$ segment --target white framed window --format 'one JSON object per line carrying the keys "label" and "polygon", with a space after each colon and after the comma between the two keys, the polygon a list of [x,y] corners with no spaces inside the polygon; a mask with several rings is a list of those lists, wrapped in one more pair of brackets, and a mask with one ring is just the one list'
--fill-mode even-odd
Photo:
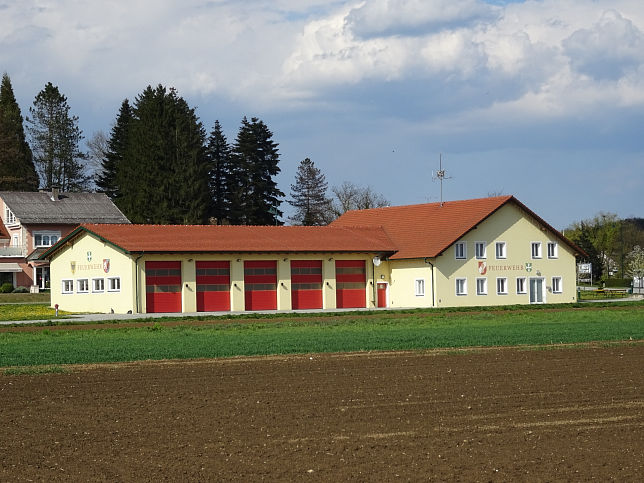
{"label": "white framed window", "polygon": [[13,234],[12,236],[12,240],[11,245],[15,247],[17,247],[20,245],[19,240],[19,235],[17,234]]}
{"label": "white framed window", "polygon": [[459,296],[463,295],[467,295],[467,279],[465,278],[457,278],[455,282],[456,284],[456,295]]}
{"label": "white framed window", "polygon": [[547,247],[547,255],[549,259],[554,259],[558,258],[558,243],[556,242],[548,242]]}
{"label": "white framed window", "polygon": [[495,247],[496,260],[497,259],[506,259],[507,257],[507,249],[506,242],[502,241],[500,242],[496,242]]}
{"label": "white framed window", "polygon": [[418,296],[425,296],[425,279],[416,279],[415,282],[415,295]]}
{"label": "white framed window", "polygon": [[517,277],[516,280],[516,293],[519,294],[526,294],[527,292],[526,278],[524,277]]}
{"label": "white framed window", "polygon": [[34,232],[34,248],[43,247],[51,247],[57,242],[60,237],[60,232]]}
{"label": "white framed window", "polygon": [[5,224],[9,225],[14,224],[18,223],[17,222],[16,218],[12,211],[8,208],[10,207],[5,206]]}
{"label": "white framed window", "polygon": [[475,255],[477,259],[485,259],[486,257],[486,242],[475,242]]}
{"label": "white framed window", "polygon": [[77,293],[88,293],[89,291],[89,280],[87,279],[78,279],[77,282]]}
{"label": "white framed window", "polygon": [[542,246],[541,242],[531,242],[531,255],[533,259],[537,259],[542,258]]}
{"label": "white framed window", "polygon": [[108,292],[119,292],[121,288],[120,277],[111,277],[107,279],[108,281]]}
{"label": "white framed window", "polygon": [[497,290],[497,294],[500,295],[505,295],[508,293],[508,289],[507,278],[505,277],[500,277],[496,279]]}
{"label": "white framed window", "polygon": [[73,293],[73,280],[69,279],[63,279],[62,282],[62,293],[65,294],[69,294]]}
{"label": "white framed window", "polygon": [[93,293],[97,293],[104,292],[105,288],[105,282],[103,278],[95,278],[93,279],[92,280],[92,291]]}
{"label": "white framed window", "polygon": [[562,278],[560,277],[553,277],[552,280],[552,292],[555,293],[562,293]]}
{"label": "white framed window", "polygon": [[477,294],[478,295],[487,295],[487,278],[477,278],[476,280]]}
{"label": "white framed window", "polygon": [[467,255],[466,250],[466,243],[464,242],[457,242],[454,244],[455,252],[455,258],[458,259],[465,259]]}

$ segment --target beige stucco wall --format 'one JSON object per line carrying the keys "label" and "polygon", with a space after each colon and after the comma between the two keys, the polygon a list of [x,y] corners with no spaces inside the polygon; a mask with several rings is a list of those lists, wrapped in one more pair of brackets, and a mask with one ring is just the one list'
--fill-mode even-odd
{"label": "beige stucco wall", "polygon": [[365,306],[374,308],[373,271],[372,259],[375,254],[353,253],[327,253],[295,254],[283,253],[249,254],[245,253],[209,254],[181,253],[183,254],[146,254],[138,260],[139,294],[139,303],[141,312],[147,312],[145,298],[145,274],[144,270],[146,261],[181,261],[182,273],[182,312],[196,312],[196,262],[205,260],[230,262],[231,286],[231,311],[245,311],[244,286],[244,261],[261,260],[277,261],[277,310],[292,310],[291,297],[290,266],[290,260],[322,260],[323,292],[323,308],[336,308],[335,283],[335,260],[365,260],[367,281],[367,289],[365,293]]}
{"label": "beige stucco wall", "polygon": [[[550,232],[514,205],[506,205],[458,241],[466,242],[466,260],[456,259],[454,246],[449,247],[441,256],[436,258],[436,306],[463,306],[525,304],[529,303],[529,278],[538,277],[544,279],[544,303],[560,303],[576,301],[576,263],[574,254],[568,246],[559,240]],[[479,240],[487,243],[486,259],[476,259],[475,254],[475,244]],[[498,295],[496,289],[496,277],[506,277],[508,284],[507,295]],[[495,245],[498,240],[506,243],[507,258],[497,260],[495,256]],[[542,242],[542,257],[538,259],[531,259],[531,242]],[[467,295],[456,295],[456,278],[465,278],[467,282]],[[558,242],[558,258],[549,259],[547,255],[547,245],[549,241]],[[487,295],[477,295],[476,278],[487,278]],[[516,289],[516,277],[526,277],[527,294],[517,294]],[[562,293],[551,293],[552,277],[562,277]],[[484,275],[479,274],[479,262],[486,262],[488,272]],[[527,264],[532,264],[531,272],[527,270]]]}
{"label": "beige stucco wall", "polygon": [[[135,311],[134,268],[134,262],[132,258],[108,244],[91,235],[86,234],[68,245],[67,249],[59,251],[50,264],[51,290],[51,304],[53,308],[57,303],[60,309],[75,312],[109,313],[112,309],[115,313],[126,313],[130,310]],[[100,293],[93,293],[92,281],[95,277],[105,279],[105,290]],[[116,292],[108,291],[108,277],[120,277],[120,291]],[[89,279],[89,293],[77,293],[77,283],[78,279]],[[74,280],[74,293],[68,294],[62,293],[63,280]],[[105,272],[103,266],[104,259],[109,259],[109,271]],[[90,258],[88,262],[88,254],[92,254]]]}
{"label": "beige stucco wall", "polygon": [[[390,271],[389,277],[390,281],[389,290],[389,306],[401,308],[418,307],[432,307],[432,265],[423,259],[411,259],[409,260],[392,260],[387,263]],[[418,279],[424,280],[425,290],[423,295],[416,295],[416,289],[415,284]]]}

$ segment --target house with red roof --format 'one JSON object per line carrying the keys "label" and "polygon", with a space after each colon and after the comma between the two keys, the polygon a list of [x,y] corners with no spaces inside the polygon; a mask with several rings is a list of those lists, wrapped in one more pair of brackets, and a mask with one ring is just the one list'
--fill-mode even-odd
{"label": "house with red roof", "polygon": [[49,264],[46,260],[38,260],[39,256],[63,237],[67,235],[81,223],[130,223],[127,219],[104,193],[64,193],[54,189],[47,192],[22,192],[0,191],[0,211],[2,220],[0,234],[0,283],[12,283],[15,287],[20,286],[47,289],[50,283]]}
{"label": "house with red roof", "polygon": [[576,256],[583,252],[513,196],[349,211],[326,227],[276,226],[204,226],[105,224],[82,224],[41,255],[40,259],[51,261],[51,301],[63,310],[122,313],[199,312],[396,307],[436,307],[575,302],[576,298]]}

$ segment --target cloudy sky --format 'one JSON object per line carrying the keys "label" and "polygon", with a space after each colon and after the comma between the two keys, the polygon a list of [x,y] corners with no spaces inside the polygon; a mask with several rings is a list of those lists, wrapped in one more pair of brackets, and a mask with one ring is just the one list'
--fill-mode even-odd
{"label": "cloudy sky", "polygon": [[299,161],[309,156],[326,175],[331,186],[347,181],[374,187],[395,205],[439,201],[440,185],[431,179],[441,156],[449,178],[443,186],[445,200],[487,196],[491,193],[512,194],[558,228],[607,210],[623,217],[644,216],[644,2],[640,0],[367,0],[359,1],[331,0],[0,0],[0,70],[9,74],[24,116],[43,85],[51,81],[66,95],[87,139],[98,130],[109,132],[123,98],[134,99],[148,84],[172,86],[194,107],[208,132],[217,118],[232,142],[243,116],[262,118],[273,132],[281,154],[280,188],[288,193]]}

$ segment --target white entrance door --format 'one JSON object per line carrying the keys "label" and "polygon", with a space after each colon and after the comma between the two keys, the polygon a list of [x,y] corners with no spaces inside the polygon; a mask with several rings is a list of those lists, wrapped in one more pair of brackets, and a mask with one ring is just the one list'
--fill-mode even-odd
{"label": "white entrance door", "polygon": [[544,278],[530,278],[530,304],[539,304],[544,303]]}

